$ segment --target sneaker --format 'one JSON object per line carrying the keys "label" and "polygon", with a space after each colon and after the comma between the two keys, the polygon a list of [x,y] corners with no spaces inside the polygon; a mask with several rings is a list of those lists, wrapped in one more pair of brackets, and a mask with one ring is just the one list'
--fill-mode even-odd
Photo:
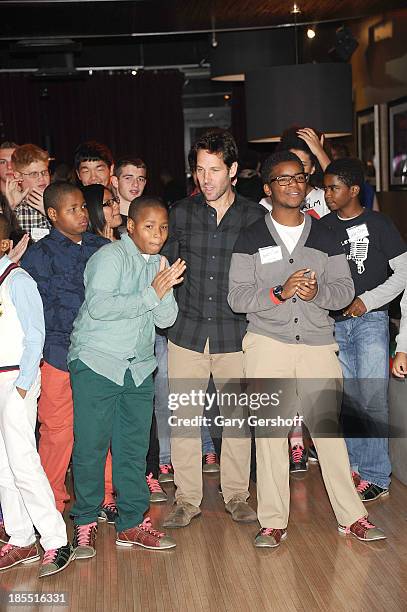
{"label": "sneaker", "polygon": [[95,545],[97,532],[97,522],[84,525],[74,525],[73,547],[75,552],[75,559],[85,559],[94,557],[96,553]]}
{"label": "sneaker", "polygon": [[294,445],[290,450],[290,473],[305,472],[308,470],[307,461],[307,454],[303,446],[299,445]]}
{"label": "sneaker", "polygon": [[179,528],[184,527],[190,524],[191,520],[195,517],[199,516],[201,512],[200,508],[193,505],[187,502],[180,502],[174,504],[174,508],[167,517],[163,523],[163,527],[175,528]]}
{"label": "sneaker", "polygon": [[352,471],[351,473],[353,482],[356,489],[359,485],[361,480],[361,478],[358,472]]}
{"label": "sneaker", "polygon": [[246,501],[241,499],[237,497],[233,497],[225,506],[226,512],[230,513],[234,521],[244,523],[248,523],[252,522],[257,521],[257,516],[256,512],[252,509]]}
{"label": "sneaker", "polygon": [[208,453],[203,456],[202,461],[202,471],[205,473],[218,473],[220,470],[219,460],[218,459],[216,453]]}
{"label": "sneaker", "polygon": [[389,488],[382,488],[377,485],[361,479],[357,487],[357,491],[361,500],[364,502],[374,501],[380,497],[389,495]]}
{"label": "sneaker", "polygon": [[102,522],[106,522],[109,524],[114,524],[116,519],[118,515],[118,511],[116,506],[113,502],[108,504],[101,507],[98,513],[98,521]]}
{"label": "sneaker", "polygon": [[116,540],[116,544],[120,546],[131,547],[129,546],[138,545],[149,549],[160,550],[174,548],[176,545],[175,541],[169,536],[153,528],[149,517],[147,517],[141,524],[118,533]]}
{"label": "sneaker", "polygon": [[65,545],[58,548],[45,551],[39,573],[39,578],[52,575],[64,570],[75,557],[75,552],[73,547],[69,542]]}
{"label": "sneaker", "polygon": [[36,542],[24,547],[20,547],[6,543],[0,550],[0,571],[8,569],[19,564],[28,564],[39,560],[40,558]]}
{"label": "sneaker", "polygon": [[6,544],[8,543],[9,539],[9,537],[5,530],[4,523],[3,521],[0,521],[0,542]]}
{"label": "sneaker", "polygon": [[367,518],[363,517],[354,523],[349,527],[338,525],[338,532],[345,534],[351,534],[360,540],[365,541],[372,541],[386,539],[384,532],[373,524],[369,522]]}
{"label": "sneaker", "polygon": [[170,464],[161,464],[159,467],[159,475],[158,480],[160,484],[174,482],[174,473],[173,466]]}
{"label": "sneaker", "polygon": [[286,539],[287,535],[286,529],[262,528],[258,533],[255,538],[255,543],[254,541],[256,547],[269,547],[273,548],[279,546],[281,541]]}
{"label": "sneaker", "polygon": [[315,463],[319,463],[318,457],[316,449],[314,445],[310,445],[307,452],[308,461],[315,464]]}
{"label": "sneaker", "polygon": [[154,503],[163,502],[167,501],[167,494],[165,493],[160,485],[158,480],[153,478],[153,474],[151,472],[146,478],[147,483],[150,493],[150,503]]}

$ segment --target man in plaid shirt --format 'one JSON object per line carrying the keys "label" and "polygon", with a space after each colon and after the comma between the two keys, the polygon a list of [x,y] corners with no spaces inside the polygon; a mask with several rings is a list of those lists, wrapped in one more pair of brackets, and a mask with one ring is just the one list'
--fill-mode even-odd
{"label": "man in plaid shirt", "polygon": [[25,144],[16,148],[11,159],[14,172],[14,179],[8,179],[6,187],[6,196],[12,209],[14,210],[22,230],[28,233],[33,240],[38,240],[48,234],[51,226],[45,214],[43,199],[43,192],[50,182],[49,163],[48,153],[37,146],[32,144]]}
{"label": "man in plaid shirt", "polygon": [[[217,389],[221,391],[226,381],[240,380],[244,376],[241,343],[246,330],[246,316],[233,313],[227,302],[229,267],[234,245],[241,228],[246,227],[264,216],[264,208],[243,198],[233,190],[232,182],[237,172],[237,148],[232,136],[226,130],[213,130],[201,137],[192,148],[190,158],[195,170],[201,193],[176,203],[170,211],[169,238],[163,252],[172,264],[179,256],[186,261],[188,273],[177,293],[179,312],[176,322],[168,331],[169,344],[168,370],[171,393],[206,392],[211,373]],[[182,527],[188,525],[193,517],[199,515],[202,496],[202,474],[200,426],[174,431],[171,446],[171,457],[175,472],[174,481],[177,487],[175,507],[163,524],[168,527]],[[250,437],[228,437],[224,435],[222,445],[221,470],[221,485],[226,509],[234,520],[245,522],[256,521],[256,513],[247,505],[250,465]],[[175,416],[185,418],[200,417],[204,407],[191,402],[177,409]]]}

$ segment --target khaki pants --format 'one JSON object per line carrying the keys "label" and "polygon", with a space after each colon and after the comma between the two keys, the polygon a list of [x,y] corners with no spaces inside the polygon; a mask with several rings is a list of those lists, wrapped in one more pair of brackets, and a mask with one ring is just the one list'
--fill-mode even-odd
{"label": "khaki pants", "polygon": [[[168,369],[170,393],[188,393],[192,390],[206,392],[211,373],[217,390],[220,393],[228,379],[240,379],[244,377],[242,352],[210,354],[209,342],[206,343],[204,354],[183,348],[168,341]],[[171,458],[174,469],[174,481],[177,488],[176,493],[176,501],[186,501],[199,508],[203,493],[202,470],[202,457],[200,427],[188,427],[186,438],[173,433],[171,441]],[[221,485],[225,504],[235,497],[245,500],[250,496],[248,492],[250,469],[251,437],[224,437],[222,443],[221,466]],[[190,418],[203,415],[203,406],[190,405],[180,406],[173,414],[178,418]]]}
{"label": "khaki pants", "polygon": [[[284,413],[284,418],[291,418],[299,411],[310,430],[311,436],[316,419],[312,411],[314,406],[307,396],[309,389],[319,381],[315,379],[327,379],[327,386],[336,384],[342,377],[340,365],[336,355],[337,345],[319,346],[285,344],[267,337],[248,332],[243,341],[244,362],[247,379],[268,379],[272,378],[291,379],[297,396],[298,403],[292,402]],[[257,477],[258,517],[261,526],[268,528],[286,528],[288,523],[290,498],[289,479],[288,444],[287,435],[289,426],[282,437],[256,437]],[[313,437],[324,481],[331,504],[339,525],[348,526],[367,514],[354,486],[345,441],[339,437]],[[307,423],[307,416],[311,417]]]}

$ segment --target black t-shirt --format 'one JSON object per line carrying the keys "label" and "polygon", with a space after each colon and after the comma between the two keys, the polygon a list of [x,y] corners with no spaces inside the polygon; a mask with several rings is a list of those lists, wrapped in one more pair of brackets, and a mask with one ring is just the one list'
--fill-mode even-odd
{"label": "black t-shirt", "polygon": [[[339,218],[335,211],[319,220],[330,227],[336,234],[346,253],[355,287],[355,296],[359,296],[365,292],[373,289],[385,282],[389,275],[389,261],[405,252],[406,246],[399,232],[391,220],[383,214],[365,208],[362,214],[355,218],[343,220]],[[336,320],[345,320],[341,312],[330,313]],[[387,310],[389,305],[385,305],[377,310]]]}

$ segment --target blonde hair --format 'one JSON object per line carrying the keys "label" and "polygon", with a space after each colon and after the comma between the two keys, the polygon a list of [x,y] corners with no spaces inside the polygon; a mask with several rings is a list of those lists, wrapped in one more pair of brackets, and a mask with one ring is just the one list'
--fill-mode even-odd
{"label": "blonde hair", "polygon": [[48,165],[49,157],[48,152],[33,144],[24,144],[16,148],[12,155],[11,161],[14,169],[18,171],[34,162],[46,162]]}

